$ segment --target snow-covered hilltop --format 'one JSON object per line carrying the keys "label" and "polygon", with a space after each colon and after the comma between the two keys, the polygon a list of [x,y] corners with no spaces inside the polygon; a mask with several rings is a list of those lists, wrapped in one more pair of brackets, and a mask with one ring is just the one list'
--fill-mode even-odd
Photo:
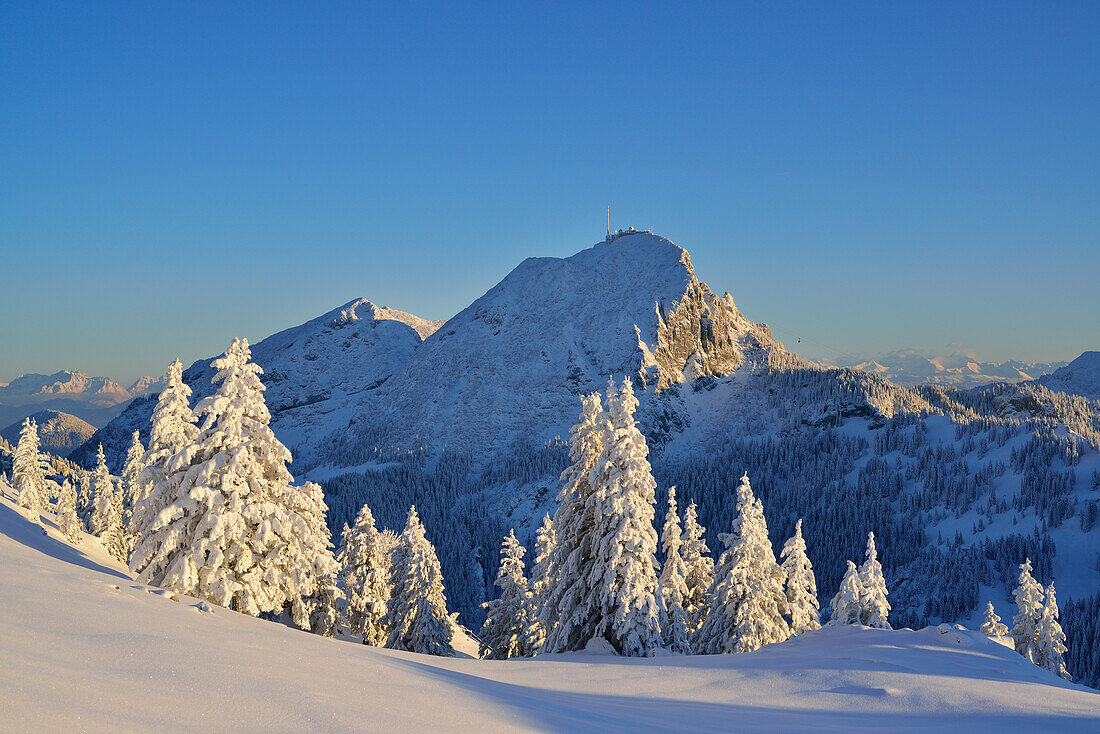
{"label": "snow-covered hilltop", "polygon": [[[73,415],[52,410],[44,410],[27,416],[37,423],[42,449],[56,456],[64,457],[75,448],[86,442],[95,433],[95,428],[90,424]],[[13,445],[17,443],[22,425],[21,419],[0,431],[0,436]]]}
{"label": "snow-covered hilltop", "polygon": [[761,348],[784,352],[765,330],[742,317],[729,294],[719,298],[697,279],[688,253],[665,238],[640,232],[600,244],[568,258],[529,258],[426,341],[380,390],[378,410],[385,414],[389,440],[398,445],[497,451],[518,440],[541,442],[565,434],[576,415],[577,395],[603,388],[609,376],[633,376],[654,395],[673,385],[708,376],[725,376],[744,364],[746,351]]}
{"label": "snow-covered hilltop", "polygon": [[1086,351],[1067,365],[1055,371],[1036,380],[1036,383],[1042,385],[1050,390],[1079,395],[1092,400],[1100,400],[1100,351]]}

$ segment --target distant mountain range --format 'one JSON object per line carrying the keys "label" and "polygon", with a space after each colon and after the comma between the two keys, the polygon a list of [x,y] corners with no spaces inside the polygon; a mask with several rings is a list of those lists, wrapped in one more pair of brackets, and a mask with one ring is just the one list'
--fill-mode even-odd
{"label": "distant mountain range", "polygon": [[945,355],[927,355],[914,350],[900,350],[869,359],[844,359],[819,361],[825,367],[847,367],[876,374],[898,384],[910,387],[927,384],[949,386],[964,389],[999,382],[1017,383],[1033,380],[1067,365],[1065,361],[1048,363],[1013,360],[1001,362],[986,362],[971,353],[955,352]]}
{"label": "distant mountain range", "polygon": [[159,392],[162,379],[145,376],[126,389],[110,378],[89,376],[83,373],[65,370],[50,375],[31,373],[22,375],[8,383],[0,383],[0,426],[18,422],[31,415],[43,410],[69,414],[96,427],[104,425],[118,415],[133,398]]}

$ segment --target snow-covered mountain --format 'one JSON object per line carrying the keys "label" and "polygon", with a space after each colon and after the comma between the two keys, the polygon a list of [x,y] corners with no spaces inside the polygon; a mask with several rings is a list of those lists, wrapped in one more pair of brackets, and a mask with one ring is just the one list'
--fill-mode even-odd
{"label": "snow-covered mountain", "polygon": [[1067,364],[1063,362],[1044,363],[1013,360],[1001,362],[984,361],[972,353],[956,351],[945,355],[928,355],[909,349],[884,354],[869,360],[855,359],[842,359],[831,362],[827,366],[844,366],[876,374],[897,384],[911,387],[926,384],[949,386],[965,389],[997,382],[1015,382],[1028,381],[1049,373]]}
{"label": "snow-covered mountain", "polygon": [[587,652],[503,661],[435,657],[366,646],[355,639],[327,639],[138,583],[92,536],[84,535],[78,547],[70,546],[47,515],[45,532],[20,514],[5,486],[0,493],[0,688],[5,730],[18,731],[413,731],[550,731],[651,732],[666,731],[945,731],[990,732],[1021,731],[1095,732],[1100,726],[1100,694],[1056,677],[982,634],[945,625],[916,631],[893,631],[844,626],[828,627],[749,654],[630,658]]}
{"label": "snow-covered mountain", "polygon": [[[56,456],[64,457],[71,451],[86,442],[96,430],[92,425],[73,415],[52,410],[43,410],[28,416],[37,422],[41,449]],[[19,420],[0,431],[0,436],[9,442],[13,446],[18,443],[23,421]]]}
{"label": "snow-covered mountain", "polygon": [[[253,360],[264,368],[265,397],[272,415],[272,425],[283,442],[293,450],[299,461],[321,449],[337,427],[347,425],[353,416],[370,404],[374,392],[406,362],[425,337],[436,331],[443,322],[425,320],[402,311],[378,306],[364,299],[356,299],[304,324],[277,333],[251,346]],[[101,441],[113,451],[136,429],[147,433],[156,395],[135,399],[124,413],[96,434],[95,438],[72,457],[81,462],[95,455],[94,445]],[[198,361],[185,371],[184,378],[192,386],[196,400],[211,393],[214,370],[209,366],[213,358]]]}
{"label": "snow-covered mountain", "polygon": [[[746,469],[765,507],[773,542],[789,537],[799,516],[825,601],[834,593],[847,559],[859,559],[868,530],[879,537],[897,626],[972,619],[987,600],[1004,601],[1018,564],[1030,557],[1043,584],[1055,580],[1064,602],[1088,600],[1099,590],[1100,404],[1028,381],[963,390],[933,384],[909,388],[862,370],[824,368],[800,359],[772,337],[767,326],[745,320],[729,294],[719,296],[697,277],[686,251],[660,236],[640,232],[602,243],[567,258],[530,258],[442,327],[359,300],[253,345],[253,359],[262,366],[275,432],[296,456],[291,471],[325,486],[331,528],[338,530],[367,501],[381,525],[397,527],[414,502],[437,545],[453,605],[474,626],[495,572],[495,549],[510,526],[527,544],[540,517],[553,507],[568,454],[560,441],[578,414],[580,394],[605,387],[609,376],[633,375],[654,470],[661,487],[676,484],[684,503],[695,500],[712,550],[733,517],[732,489]],[[101,439],[117,467],[135,427],[147,434],[153,399],[138,400],[72,456],[88,466]],[[184,372],[198,399],[211,391],[209,359]],[[1077,672],[1100,681],[1088,649]],[[1092,623],[1070,612],[1065,623],[1076,630]]]}
{"label": "snow-covered mountain", "polygon": [[1100,401],[1100,351],[1086,351],[1067,365],[1058,369],[1051,374],[1040,377],[1035,382],[1051,390],[1083,396],[1091,400]]}
{"label": "snow-covered mountain", "polygon": [[33,373],[19,376],[9,383],[0,383],[0,425],[16,422],[40,410],[50,410],[71,414],[95,426],[103,426],[120,414],[127,403],[135,397],[160,391],[160,378],[143,377],[127,390],[111,378],[89,376],[83,373],[65,370],[49,375]]}

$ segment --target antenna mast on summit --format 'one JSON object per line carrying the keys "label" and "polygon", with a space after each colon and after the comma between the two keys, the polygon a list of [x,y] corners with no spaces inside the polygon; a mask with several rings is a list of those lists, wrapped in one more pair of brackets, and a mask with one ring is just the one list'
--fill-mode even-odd
{"label": "antenna mast on summit", "polygon": [[607,211],[607,232],[608,238],[610,235],[610,207],[608,204]]}

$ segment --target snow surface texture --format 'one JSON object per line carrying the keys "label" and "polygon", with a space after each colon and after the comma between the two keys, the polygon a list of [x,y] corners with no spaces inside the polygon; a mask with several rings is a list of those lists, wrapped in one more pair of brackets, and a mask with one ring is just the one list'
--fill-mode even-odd
{"label": "snow surface texture", "polygon": [[1036,382],[1051,390],[1079,395],[1092,400],[1100,400],[1100,351],[1086,351],[1068,365],[1057,370],[1051,374],[1039,378]]}
{"label": "snow surface texture", "polygon": [[749,654],[628,659],[588,652],[515,661],[484,661],[423,656],[319,637],[139,584],[88,535],[77,549],[64,542],[48,515],[46,532],[20,515],[7,487],[0,501],[0,661],[0,703],[5,731],[472,731],[642,732],[647,731],[965,731],[969,733],[1017,731],[1096,732],[1100,727],[1100,694],[1062,681],[984,635],[944,625],[915,632],[832,626]]}

